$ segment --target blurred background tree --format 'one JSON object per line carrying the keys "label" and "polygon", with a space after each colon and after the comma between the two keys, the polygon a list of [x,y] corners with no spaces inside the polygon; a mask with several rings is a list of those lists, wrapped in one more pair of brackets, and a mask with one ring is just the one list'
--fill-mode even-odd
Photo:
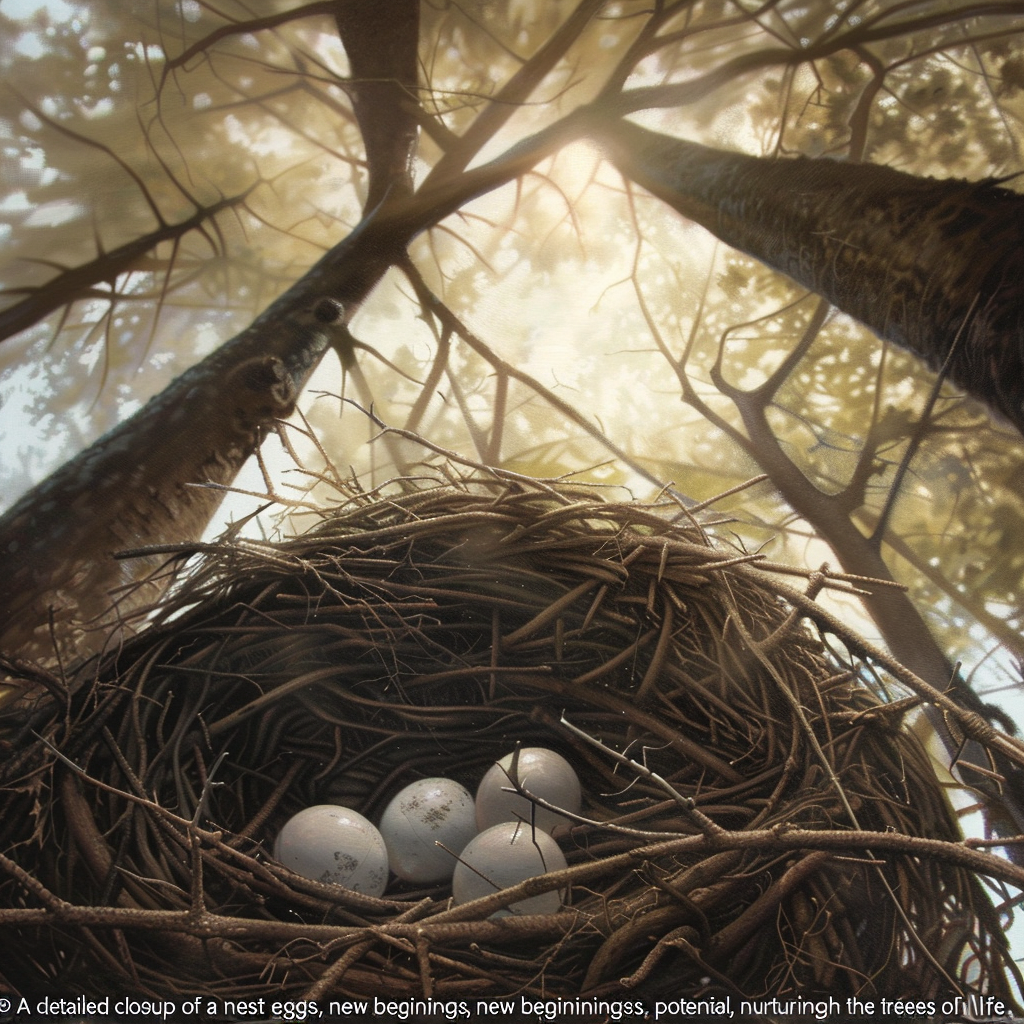
{"label": "blurred background tree", "polygon": [[[946,385],[930,406],[936,379],[921,363],[750,258],[731,250],[617,173],[590,138],[595,112],[722,149],[775,157],[802,155],[885,164],[918,175],[977,179],[1020,172],[1024,85],[1024,2],[860,0],[813,4],[776,0],[398,2],[372,4],[378,24],[363,24],[346,2],[219,4],[0,1],[3,302],[0,318],[0,495],[5,506],[133,413],[138,447],[171,433],[166,405],[140,408],[190,366],[211,365],[224,398],[239,360],[200,364],[232,336],[249,338],[248,359],[282,322],[323,294],[341,299],[357,345],[335,335],[291,417],[238,478],[239,489],[315,501],[318,478],[340,466],[368,487],[416,471],[430,453],[411,434],[463,457],[533,476],[587,479],[649,498],[666,487],[701,503],[765,473],[768,478],[719,500],[720,532],[778,562],[840,565],[846,573],[893,579],[908,589],[872,588],[867,603],[840,606],[932,685],[945,688],[958,661],[977,691],[1010,709],[1020,681],[1024,515],[1024,451],[1019,434]],[[90,528],[95,466],[73,477],[85,497],[52,513]],[[359,223],[364,227],[329,284],[308,271],[322,256],[330,262]],[[265,504],[265,498],[233,497],[212,530]],[[55,543],[38,531],[53,559],[73,560],[84,541]],[[159,503],[140,483],[130,499],[145,522]],[[404,432],[382,435],[363,409]],[[189,539],[156,530],[139,543]],[[26,499],[39,516],[52,493]]]}

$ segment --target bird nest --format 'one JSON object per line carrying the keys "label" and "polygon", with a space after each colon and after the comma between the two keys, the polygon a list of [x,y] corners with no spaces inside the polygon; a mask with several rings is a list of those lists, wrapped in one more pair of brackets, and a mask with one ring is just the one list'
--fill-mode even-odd
{"label": "bird nest", "polygon": [[[66,684],[53,677],[36,705],[6,715],[0,799],[0,973],[12,991],[257,998],[269,989],[300,1000],[371,996],[468,1000],[501,996],[674,999],[805,997],[942,999],[983,992],[1013,1003],[1008,980],[1014,969],[984,876],[1012,882],[1020,868],[964,842],[929,757],[904,720],[919,701],[911,677],[862,643],[814,600],[822,586],[853,590],[850,580],[818,572],[793,589],[779,567],[720,544],[675,504],[614,503],[586,489],[479,478],[380,495],[352,494],[305,535],[274,544],[233,539],[205,547],[154,625],[113,653],[84,665]],[[273,839],[287,818],[309,804],[344,804],[374,819],[397,790],[418,778],[449,775],[472,790],[490,764],[520,744],[553,747],[573,763],[583,783],[584,807],[560,842],[569,867],[465,905],[452,905],[449,888],[393,884],[380,899],[296,876],[272,858]],[[492,916],[525,895],[561,890],[564,907],[555,914]]]}

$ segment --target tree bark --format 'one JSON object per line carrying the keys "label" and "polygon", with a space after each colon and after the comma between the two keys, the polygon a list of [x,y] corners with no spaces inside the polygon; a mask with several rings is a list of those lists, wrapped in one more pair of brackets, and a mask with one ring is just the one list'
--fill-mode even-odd
{"label": "tree bark", "polygon": [[[882,167],[805,159],[773,161],[721,151],[654,133],[627,122],[613,122],[596,132],[614,164],[625,175],[733,247],[790,276],[889,339],[919,354],[935,368],[946,362],[961,327],[971,321],[948,362],[957,380],[1024,431],[1024,377],[1014,369],[1024,365],[1024,276],[1013,280],[1011,270],[1024,271],[1024,199],[993,184],[921,179]],[[782,379],[781,373],[756,391],[745,392],[726,383],[717,364],[711,373],[716,386],[736,404],[748,436],[736,439],[767,473],[789,505],[813,525],[838,556],[845,571],[884,581],[894,580],[878,546],[881,538],[864,536],[849,517],[851,494],[827,495],[814,486],[784,452],[766,418],[766,408]],[[905,592],[885,586],[870,589],[862,599],[894,657],[919,677],[951,695],[962,707],[1013,728],[1001,709],[985,704],[954,668]],[[1001,756],[995,763],[1006,791],[985,775],[964,769],[965,780],[981,793],[998,834],[1018,834],[1024,827],[1024,770]],[[959,737],[951,737],[937,710],[932,721],[954,759],[962,754]],[[684,397],[714,422],[713,415],[696,396],[683,374]],[[970,743],[965,757],[985,767],[986,753]],[[824,317],[820,309],[808,330],[816,333]]]}
{"label": "tree bark", "polygon": [[51,665],[84,661],[109,642],[111,626],[129,621],[133,610],[156,601],[169,579],[141,586],[165,556],[116,559],[117,551],[195,541],[200,537],[223,498],[223,491],[202,484],[229,484],[275,420],[289,413],[300,390],[328,347],[335,347],[345,362],[352,356],[347,322],[387,270],[402,260],[412,239],[474,198],[513,180],[586,130],[584,117],[572,116],[522,142],[501,158],[378,205],[347,238],[332,249],[246,329],[178,378],[129,419],[65,464],[0,517],[0,652]]}
{"label": "tree bark", "polygon": [[365,149],[369,181],[363,210],[372,210],[389,196],[393,199],[404,198],[413,192],[412,163],[418,140],[418,74],[419,0],[358,0],[336,6],[335,20],[349,60],[351,73],[349,91]]}
{"label": "tree bark", "polygon": [[827,159],[772,160],[719,150],[650,131],[624,120],[598,125],[596,135],[619,171],[725,242],[809,288],[886,339],[920,356],[934,371],[945,367],[948,378],[1024,432],[1024,198],[992,181],[920,178],[879,165],[843,163]]}
{"label": "tree bark", "polygon": [[229,484],[275,420],[292,412],[297,395],[329,345],[344,346],[348,337],[345,323],[409,240],[370,220],[329,253],[247,329],[179,377],[133,416],[55,472],[0,517],[0,548],[5,562],[0,581],[0,650],[52,663],[54,658],[80,660],[98,649],[113,622],[127,619],[133,609],[158,597],[160,586],[135,587],[161,564],[162,555],[121,561],[114,556],[120,550],[198,539],[223,498],[223,491],[202,484]]}

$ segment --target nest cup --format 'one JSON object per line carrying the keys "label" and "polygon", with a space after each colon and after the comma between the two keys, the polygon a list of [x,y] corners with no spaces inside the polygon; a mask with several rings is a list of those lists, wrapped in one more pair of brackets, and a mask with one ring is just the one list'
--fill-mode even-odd
{"label": "nest cup", "polygon": [[[14,991],[254,998],[273,988],[291,998],[374,996],[450,999],[518,993],[547,997],[642,998],[905,997],[942,999],[969,993],[995,994],[1013,1006],[1007,980],[1012,961],[985,886],[969,868],[907,844],[868,851],[863,831],[958,842],[961,834],[926,754],[903,720],[907,705],[879,668],[818,631],[812,607],[749,556],[716,543],[677,507],[608,502],[593,490],[479,479],[380,496],[353,494],[305,535],[279,543],[224,542],[204,551],[154,625],[115,653],[81,667],[66,687],[6,716],[0,823],[0,915],[5,915],[2,974]],[[452,907],[449,889],[392,885],[381,900],[299,878],[272,860],[272,841],[287,817],[314,803],[343,803],[375,820],[398,789],[420,777],[449,775],[472,790],[487,768],[517,745],[552,747],[573,763],[584,787],[583,815],[559,841],[570,867],[474,904]],[[491,917],[518,898],[558,888],[566,905],[556,915]]]}

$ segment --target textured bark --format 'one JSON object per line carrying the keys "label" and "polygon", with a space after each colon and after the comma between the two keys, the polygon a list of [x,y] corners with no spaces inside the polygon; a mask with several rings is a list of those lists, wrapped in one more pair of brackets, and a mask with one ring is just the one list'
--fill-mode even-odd
{"label": "textured bark", "polygon": [[[1024,200],[993,182],[923,179],[878,166],[805,159],[773,161],[721,151],[651,132],[625,121],[598,126],[595,133],[619,171],[733,247],[790,276],[890,340],[918,354],[937,370],[949,359],[948,376],[1024,431]],[[766,420],[765,408],[771,394],[746,392],[715,382],[736,403],[749,436],[742,443],[794,509],[816,527],[837,554],[845,571],[884,580],[893,579],[875,537],[865,537],[850,519],[845,497],[821,493],[785,454]],[[955,670],[904,592],[880,586],[863,599],[893,655],[924,680],[949,693],[961,706],[1013,729],[1005,713],[981,700]],[[1018,834],[1024,826],[1024,771],[1001,755],[994,766],[1004,780],[1001,788],[988,777],[964,768],[964,775],[986,802],[989,824],[1001,835]],[[953,756],[985,766],[986,754],[974,743],[962,751],[936,712],[935,726]]]}
{"label": "textured bark", "polygon": [[412,163],[418,140],[418,72],[419,0],[360,0],[337,6],[335,17],[341,39],[349,59],[351,73],[349,91],[365,148],[369,181],[364,209],[372,210],[389,195],[396,199],[411,194],[413,186]]}
{"label": "textured bark", "polygon": [[159,586],[134,587],[162,562],[161,555],[120,560],[114,554],[126,549],[198,539],[224,497],[222,491],[194,484],[228,484],[258,445],[268,425],[293,411],[295,398],[328,346],[345,344],[347,319],[401,252],[407,239],[371,222],[334,249],[244,331],[181,376],[134,415],[56,471],[0,517],[0,549],[4,567],[0,579],[0,650],[47,661],[56,653],[75,661],[95,651],[112,623],[159,595]]}
{"label": "textured bark", "polygon": [[617,169],[729,245],[752,256],[817,293],[885,338],[921,356],[933,370],[941,369],[953,348],[947,371],[949,379],[1024,431],[1024,198],[992,180],[974,182],[914,177],[887,167],[819,159],[770,160],[718,150],[656,133],[620,120],[597,128],[597,135]]}
{"label": "textured bark", "polygon": [[[193,486],[198,483],[230,483],[272,419],[286,413],[328,344],[336,346],[345,360],[352,355],[345,323],[391,265],[402,259],[412,239],[471,200],[514,179],[586,131],[585,118],[572,116],[526,140],[503,157],[405,197],[389,195],[348,238],[329,252],[247,329],[172,383],[140,411],[63,466],[0,517],[0,652],[53,663],[55,653],[70,661],[84,660],[101,647],[112,624],[160,595],[160,586],[139,589],[135,584],[148,576],[161,557],[117,560],[113,553],[127,549],[197,540],[221,503],[222,492]],[[338,322],[322,320],[322,311],[335,301],[343,307]]]}
{"label": "textured bark", "polygon": [[[224,492],[204,484],[229,485],[274,421],[291,413],[297,396],[329,345],[349,357],[346,321],[418,232],[448,211],[412,203],[412,160],[416,145],[419,0],[377,0],[372,4],[353,2],[331,5],[351,64],[353,104],[365,144],[369,176],[366,209],[379,212],[384,199],[402,210],[394,217],[368,215],[361,226],[328,254],[250,326],[173,382],[139,412],[70,461],[0,517],[0,650],[45,662],[82,660],[108,642],[110,627],[160,596],[166,580],[139,586],[161,565],[162,555],[117,559],[117,551],[198,540],[219,506]],[[63,301],[76,296],[80,283],[72,270],[65,275]],[[124,268],[136,257],[136,248],[154,245],[149,237],[122,252]]]}

